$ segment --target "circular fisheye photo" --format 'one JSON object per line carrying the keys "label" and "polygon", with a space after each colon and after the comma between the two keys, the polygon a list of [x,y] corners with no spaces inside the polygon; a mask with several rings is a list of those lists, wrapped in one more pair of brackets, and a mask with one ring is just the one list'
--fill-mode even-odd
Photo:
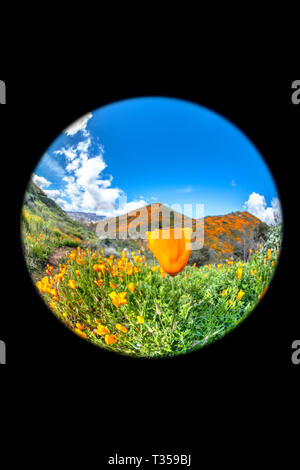
{"label": "circular fisheye photo", "polygon": [[80,118],[61,133],[42,156],[32,175],[25,192],[21,216],[21,232],[24,256],[28,271],[39,294],[56,317],[77,335],[96,346],[123,355],[152,358],[174,356],[195,351],[218,340],[235,328],[250,314],[266,293],[277,266],[282,237],[282,218],[278,193],[270,171],[256,148],[240,130],[223,117],[197,104],[178,99],[159,97],[141,97],[116,102],[98,109]]}

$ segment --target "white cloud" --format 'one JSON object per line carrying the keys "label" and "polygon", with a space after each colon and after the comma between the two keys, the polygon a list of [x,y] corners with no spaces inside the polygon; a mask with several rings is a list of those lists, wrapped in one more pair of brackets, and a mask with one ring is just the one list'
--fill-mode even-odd
{"label": "white cloud", "polygon": [[52,199],[55,200],[59,199],[61,196],[61,191],[59,190],[46,190],[44,191],[47,196]]}
{"label": "white cloud", "polygon": [[80,158],[77,158],[75,159],[70,163],[66,166],[66,169],[68,173],[72,173],[70,172],[77,170],[80,164]]}
{"label": "white cloud", "polygon": [[[53,153],[65,157],[65,167],[64,172],[61,176],[62,181],[66,183],[60,191],[56,190],[48,191],[48,196],[56,201],[64,210],[68,210],[88,212],[95,212],[100,215],[111,216],[119,215],[143,206],[147,204],[141,196],[136,200],[129,203],[123,203],[122,208],[118,207],[118,202],[126,196],[120,188],[112,186],[113,177],[103,173],[107,166],[103,156],[104,150],[102,145],[96,144],[99,153],[94,155],[95,144],[91,150],[92,144],[92,137],[89,131],[84,128],[83,120],[78,128],[84,129],[82,140],[75,145],[62,147]],[[68,131],[68,133],[75,132],[75,128]],[[93,148],[93,156],[89,156]]]}
{"label": "white cloud", "polygon": [[83,162],[80,168],[76,170],[77,184],[83,188],[87,188],[91,185],[94,185],[98,183],[97,179],[100,174],[107,166],[103,159],[102,155],[92,158],[88,159],[88,160]]}
{"label": "white cloud", "polygon": [[246,210],[257,217],[263,222],[269,225],[272,225],[281,221],[281,211],[280,202],[278,198],[273,198],[270,206],[268,207],[264,196],[257,193],[253,192],[245,203],[243,207]]}
{"label": "white cloud", "polygon": [[34,173],[32,175],[32,179],[35,184],[40,188],[42,189],[51,185],[51,182],[46,179],[46,178],[39,176]]}
{"label": "white cloud", "polygon": [[237,184],[235,180],[233,179],[231,183],[231,184],[233,187],[237,186]]}
{"label": "white cloud", "polygon": [[85,131],[86,129],[87,123],[90,118],[91,120],[92,114],[93,113],[88,113],[77,120],[72,124],[65,129],[64,132],[68,135],[74,135],[79,131]]}

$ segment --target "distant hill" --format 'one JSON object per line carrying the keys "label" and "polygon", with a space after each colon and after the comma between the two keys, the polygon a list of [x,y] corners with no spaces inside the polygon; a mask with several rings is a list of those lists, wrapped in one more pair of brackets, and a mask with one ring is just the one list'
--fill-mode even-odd
{"label": "distant hill", "polygon": [[67,211],[67,213],[72,219],[86,224],[95,223],[96,223],[106,218],[104,217],[106,216],[100,216],[94,213],[80,212],[71,211]]}
{"label": "distant hill", "polygon": [[164,220],[170,220],[169,227],[181,227],[184,220],[193,226],[194,230],[199,229],[204,224],[204,247],[199,250],[192,252],[191,260],[194,260],[196,255],[199,255],[198,251],[201,251],[201,258],[208,262],[215,262],[232,257],[237,258],[246,259],[248,255],[249,249],[255,249],[259,241],[269,227],[256,217],[246,212],[234,212],[229,214],[218,216],[208,216],[203,219],[191,219],[167,207],[160,203],[155,203],[115,218],[106,219],[97,223],[96,228],[97,235],[101,238],[111,238],[116,227],[117,238],[126,239],[128,234],[131,238],[130,229],[135,231],[134,237],[138,237],[143,238],[146,231],[149,231],[162,226],[162,217]]}
{"label": "distant hill", "polygon": [[216,258],[223,259],[231,257],[246,259],[248,255],[249,249],[256,249],[258,244],[264,237],[269,227],[255,216],[247,212],[233,212],[228,214],[219,216],[208,216],[204,218],[204,222],[205,248],[209,250],[210,260]]}

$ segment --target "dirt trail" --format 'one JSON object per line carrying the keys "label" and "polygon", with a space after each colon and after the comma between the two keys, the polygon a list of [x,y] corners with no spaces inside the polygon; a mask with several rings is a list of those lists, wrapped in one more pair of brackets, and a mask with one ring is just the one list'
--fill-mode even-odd
{"label": "dirt trail", "polygon": [[65,259],[66,254],[71,252],[74,248],[64,247],[59,247],[53,251],[49,257],[48,262],[48,264],[54,268],[58,268],[58,267],[61,262],[64,257]]}
{"label": "dirt trail", "polygon": [[[76,248],[72,247],[64,246],[65,247],[60,247],[55,249],[50,255],[48,259],[48,264],[54,268],[55,269],[57,269],[59,265],[63,260],[66,256],[66,254],[68,254]],[[87,245],[87,243],[82,243],[81,248],[84,249]]]}

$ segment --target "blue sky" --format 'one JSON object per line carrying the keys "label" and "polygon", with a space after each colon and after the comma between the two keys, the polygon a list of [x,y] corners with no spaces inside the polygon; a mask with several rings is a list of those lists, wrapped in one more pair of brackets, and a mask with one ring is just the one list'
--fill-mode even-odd
{"label": "blue sky", "polygon": [[[204,204],[204,215],[218,215],[236,211],[248,210],[261,218],[272,218],[272,212],[278,203],[277,189],[267,166],[255,147],[241,131],[221,116],[201,106],[182,100],[158,97],[149,97],[125,100],[103,107],[84,116],[59,135],[42,158],[34,171],[33,180],[65,209],[92,212],[109,216],[137,208],[150,202],[160,202],[167,205],[178,204]],[[119,199],[127,197],[127,203],[119,210]]]}

